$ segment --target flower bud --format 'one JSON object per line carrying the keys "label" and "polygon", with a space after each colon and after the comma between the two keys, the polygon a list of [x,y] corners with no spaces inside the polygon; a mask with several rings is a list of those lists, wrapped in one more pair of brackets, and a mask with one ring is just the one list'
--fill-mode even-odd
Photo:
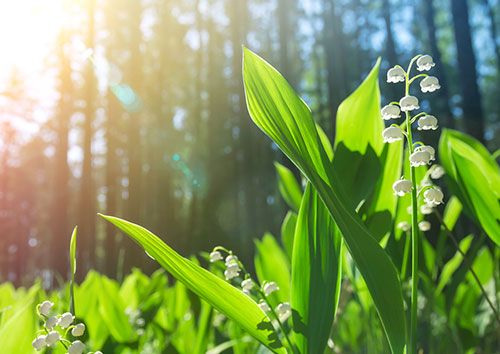
{"label": "flower bud", "polygon": [[211,253],[210,254],[210,262],[214,262],[224,259],[219,251],[215,251]]}
{"label": "flower bud", "polygon": [[261,310],[265,312],[270,312],[271,310],[271,309],[267,303],[266,301],[262,300],[260,300],[258,305]]}
{"label": "flower bud", "polygon": [[53,303],[49,301],[44,301],[40,306],[39,310],[41,314],[47,317],[48,317],[49,314],[54,304],[55,303]]}
{"label": "flower bud", "polygon": [[248,279],[243,280],[241,284],[242,289],[245,290],[250,291],[253,287],[254,289],[255,284],[252,279],[248,278]]}
{"label": "flower bud", "polygon": [[432,206],[436,206],[443,203],[443,199],[444,195],[443,195],[442,191],[437,188],[432,188],[434,189],[429,189],[424,192],[424,197],[425,203],[426,203]]}
{"label": "flower bud", "polygon": [[82,354],[82,353],[85,348],[85,346],[81,341],[77,340],[78,341],[74,341],[69,347],[68,350],[68,354]]}
{"label": "flower bud", "polygon": [[434,116],[430,115],[426,115],[418,119],[418,130],[436,130],[438,127],[438,121]]}
{"label": "flower bud", "polygon": [[434,64],[433,59],[430,55],[423,55],[417,59],[417,70],[420,71],[427,71],[431,69],[431,68],[435,66],[435,62]]}
{"label": "flower bud", "polygon": [[237,256],[232,255],[228,255],[230,256],[227,256],[225,262],[226,266],[228,266],[232,263],[237,263],[238,259]]}
{"label": "flower bud", "polygon": [[409,95],[402,98],[401,97],[400,103],[399,101],[401,111],[410,111],[415,110],[420,108],[419,105],[418,98],[414,96]]}
{"label": "flower bud", "polygon": [[237,277],[238,275],[238,271],[233,270],[229,270],[229,268],[224,271],[224,275],[226,279],[226,280],[230,280]]}
{"label": "flower bud", "polygon": [[50,316],[52,317],[48,318],[45,324],[45,327],[49,329],[50,329],[54,328],[57,324],[58,322],[58,318],[55,316]]}
{"label": "flower bud", "polygon": [[436,77],[432,76],[429,76],[425,78],[420,82],[421,91],[424,93],[429,92],[433,92],[441,88],[439,81]]}
{"label": "flower bud", "polygon": [[60,340],[60,335],[58,331],[51,331],[46,337],[45,339],[47,346],[50,346]]}
{"label": "flower bud", "polygon": [[85,331],[86,328],[84,324],[82,323],[78,323],[72,330],[71,332],[74,337],[78,337],[83,335]]}
{"label": "flower bud", "polygon": [[393,83],[404,82],[405,80],[405,73],[403,69],[400,67],[396,66],[388,70],[387,75],[387,82],[389,83]]}
{"label": "flower bud", "polygon": [[71,313],[67,312],[67,313],[62,314],[60,319],[59,320],[59,326],[62,328],[66,328],[70,326],[73,322],[74,321],[74,317]]}
{"label": "flower bud", "polygon": [[386,128],[382,133],[382,134],[384,141],[390,143],[403,139],[403,135],[402,131],[399,127],[393,126]]}
{"label": "flower bud", "polygon": [[420,210],[422,214],[427,215],[431,214],[433,211],[433,205],[429,204],[426,203],[426,204],[421,205]]}
{"label": "flower bud", "polygon": [[411,225],[407,222],[405,221],[401,221],[403,222],[399,222],[397,226],[398,228],[399,229],[400,229],[405,232],[410,230],[411,229]]}
{"label": "flower bud", "polygon": [[282,303],[277,306],[276,311],[277,314],[280,318],[280,320],[285,320],[291,313],[291,306],[289,302],[284,302],[286,303]]}
{"label": "flower bud", "polygon": [[396,195],[403,197],[405,193],[410,193],[412,190],[412,182],[406,179],[402,179],[397,181],[393,184],[393,189]]}
{"label": "flower bud", "polygon": [[429,231],[431,227],[431,226],[430,222],[426,221],[422,221],[418,223],[418,226],[420,230],[426,232],[424,231]]}
{"label": "flower bud", "polygon": [[387,105],[383,107],[381,111],[382,117],[384,120],[395,119],[400,117],[400,113],[401,111],[398,105]]}
{"label": "flower bud", "polygon": [[410,160],[410,164],[412,167],[416,167],[429,164],[430,163],[431,157],[430,153],[426,151],[415,151],[415,152],[411,154],[409,158]]}
{"label": "flower bud", "polygon": [[33,348],[37,351],[39,351],[45,347],[47,345],[45,340],[46,338],[46,336],[45,335],[41,335],[39,336],[33,340],[32,344]]}
{"label": "flower bud", "polygon": [[445,173],[445,171],[443,167],[439,165],[434,165],[432,170],[430,174],[430,177],[433,179],[438,179],[442,177]]}
{"label": "flower bud", "polygon": [[417,151],[425,151],[429,153],[430,155],[430,161],[434,161],[435,159],[435,150],[432,146],[426,145],[422,145],[424,146],[419,146],[414,150]]}
{"label": "flower bud", "polygon": [[272,293],[279,290],[280,289],[276,283],[274,282],[269,282],[271,283],[266,283],[263,290],[264,290],[265,295],[268,296]]}

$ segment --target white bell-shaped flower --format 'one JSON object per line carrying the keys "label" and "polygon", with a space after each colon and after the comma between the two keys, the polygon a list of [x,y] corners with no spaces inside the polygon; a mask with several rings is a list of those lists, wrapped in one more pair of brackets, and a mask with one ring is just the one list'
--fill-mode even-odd
{"label": "white bell-shaped flower", "polygon": [[265,295],[268,296],[272,293],[279,290],[280,289],[276,283],[274,282],[268,282],[270,283],[266,283],[263,290],[264,290]]}
{"label": "white bell-shaped flower", "polygon": [[85,324],[81,323],[78,323],[72,330],[71,332],[74,337],[78,337],[83,335],[86,329]]}
{"label": "white bell-shaped flower", "polygon": [[438,179],[444,176],[445,172],[444,168],[442,166],[438,165],[434,165],[432,170],[430,174],[430,177],[433,179]]}
{"label": "white bell-shaped flower", "polygon": [[47,317],[48,317],[49,314],[54,304],[55,303],[53,303],[49,301],[44,301],[40,306],[39,310],[41,314]]}
{"label": "white bell-shaped flower", "polygon": [[46,328],[51,329],[55,327],[58,323],[58,318],[56,316],[52,316],[48,318],[45,324],[45,326]]}
{"label": "white bell-shaped flower", "polygon": [[410,180],[404,179],[400,179],[393,184],[393,189],[396,195],[403,197],[405,193],[410,193],[412,190],[412,183]]}
{"label": "white bell-shaped flower", "polygon": [[82,353],[85,348],[85,346],[81,341],[77,340],[76,340],[69,346],[68,350],[68,354],[82,354]]}
{"label": "white bell-shaped flower", "polygon": [[35,350],[38,351],[42,350],[47,344],[46,343],[46,335],[41,335],[39,336],[33,340],[32,345]]}
{"label": "white bell-shaped flower", "polygon": [[291,312],[291,306],[289,302],[285,302],[278,305],[276,309],[276,312],[280,320],[284,320],[290,316]]}
{"label": "white bell-shaped flower", "polygon": [[410,160],[410,164],[412,167],[416,167],[429,164],[430,163],[431,157],[430,153],[426,151],[415,151],[415,152],[411,154],[409,158]]}
{"label": "white bell-shaped flower", "polygon": [[405,80],[405,73],[403,69],[400,67],[396,66],[388,70],[387,75],[387,82],[389,83],[393,83],[404,82]]}
{"label": "white bell-shaped flower", "polygon": [[403,139],[403,135],[402,130],[398,127],[394,126],[392,126],[387,128],[382,132],[383,140],[385,142],[390,143]]}
{"label": "white bell-shaped flower", "polygon": [[424,202],[432,206],[436,206],[443,203],[443,198],[444,196],[441,190],[437,188],[432,188],[434,189],[429,189],[424,192]]}
{"label": "white bell-shaped flower", "polygon": [[398,228],[399,229],[400,229],[405,232],[409,231],[411,228],[411,227],[410,223],[409,223],[405,221],[401,221],[403,222],[399,222],[397,226]]}
{"label": "white bell-shaped flower", "polygon": [[238,270],[231,270],[227,269],[224,271],[224,275],[226,279],[226,280],[230,280],[237,277],[238,275]]}
{"label": "white bell-shaped flower", "polygon": [[265,312],[270,312],[271,310],[271,309],[267,302],[263,300],[260,300],[258,305],[261,310]]}
{"label": "white bell-shaped flower", "polygon": [[399,101],[401,111],[410,111],[415,110],[420,108],[418,98],[414,96],[409,95],[404,97]]}
{"label": "white bell-shaped flower", "polygon": [[221,254],[219,251],[215,251],[210,253],[210,262],[215,262],[223,259],[222,255]]}
{"label": "white bell-shaped flower", "polygon": [[432,76],[429,76],[425,78],[420,82],[421,91],[424,93],[429,92],[433,92],[441,88],[439,81],[436,77]]}
{"label": "white bell-shaped flower", "polygon": [[249,278],[242,281],[241,286],[243,290],[249,291],[254,288],[255,284],[252,279]]}
{"label": "white bell-shaped flower", "polygon": [[59,326],[62,328],[66,328],[70,326],[73,322],[75,317],[71,314],[71,313],[67,312],[63,314],[62,314],[60,319],[59,320]]}
{"label": "white bell-shaped flower", "polygon": [[60,340],[60,335],[58,331],[51,331],[46,337],[45,339],[47,346],[50,346],[54,344]]}
{"label": "white bell-shaped flower", "polygon": [[385,105],[381,110],[382,117],[384,120],[395,119],[399,118],[401,110],[400,110],[399,106],[395,105]]}
{"label": "white bell-shaped flower", "polygon": [[430,161],[434,161],[435,159],[435,150],[432,146],[426,145],[422,145],[424,146],[419,146],[414,150],[417,151],[427,151],[430,155]]}
{"label": "white bell-shaped flower", "polygon": [[418,226],[420,230],[426,232],[424,231],[429,231],[431,229],[431,225],[430,222],[426,221],[422,221],[418,223]]}
{"label": "white bell-shaped flower", "polygon": [[433,59],[430,55],[423,55],[417,59],[417,70],[420,71],[427,71],[431,69],[431,68],[435,66],[435,62],[434,64]]}
{"label": "white bell-shaped flower", "polygon": [[226,266],[228,266],[233,263],[237,263],[238,259],[237,256],[233,255],[229,255],[228,257],[227,255],[225,262]]}
{"label": "white bell-shaped flower", "polygon": [[436,130],[438,127],[438,119],[431,115],[426,115],[419,118],[418,123],[418,130]]}
{"label": "white bell-shaped flower", "polygon": [[427,204],[428,203],[421,205],[420,210],[422,214],[427,215],[431,214],[433,211],[433,205]]}

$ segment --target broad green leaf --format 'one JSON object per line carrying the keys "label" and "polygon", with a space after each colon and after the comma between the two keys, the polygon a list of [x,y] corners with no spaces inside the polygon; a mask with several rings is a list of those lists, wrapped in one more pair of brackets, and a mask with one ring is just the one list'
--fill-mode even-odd
{"label": "broad green leaf", "polygon": [[336,173],[332,168],[328,156],[323,147],[308,107],[296,94],[283,77],[271,66],[255,54],[244,48],[244,78],[247,106],[253,120],[281,149],[301,171],[311,183],[325,204],[343,236],[350,253],[365,280],[380,317],[393,353],[403,353],[406,340],[406,325],[401,287],[397,272],[392,262],[364,225],[352,206],[352,202],[347,197]]}
{"label": "broad green leaf", "polygon": [[140,226],[115,217],[100,215],[112,223],[135,240],[162,266],[189,289],[223,314],[234,321],[259,341],[277,353],[286,353],[282,345],[266,315],[251,298],[245,295],[238,289],[201,267],[181,256],[168,246],[159,238],[144,228]]}
{"label": "broad green leaf", "polygon": [[472,138],[456,131],[445,130],[441,136],[440,145],[440,157],[447,174],[450,186],[462,203],[479,223],[486,233],[496,244],[500,246],[500,169],[487,150]]}
{"label": "broad green leaf", "polygon": [[295,230],[297,219],[297,214],[293,212],[289,211],[286,215],[281,227],[281,240],[289,260],[291,263],[293,248]]}
{"label": "broad green leaf", "polygon": [[322,353],[326,346],[337,307],[340,293],[341,273],[342,240],[340,234],[335,231],[336,227],[328,211],[314,189],[308,183],[302,202],[299,213],[294,244],[292,276],[292,295],[291,299],[293,326],[295,332],[296,344],[301,353]]}
{"label": "broad green leaf", "polygon": [[299,184],[296,179],[293,173],[287,168],[279,163],[275,162],[274,164],[278,175],[278,184],[281,195],[288,205],[293,211],[297,212],[300,206],[301,201],[302,197],[302,191]]}
{"label": "broad green leaf", "polygon": [[290,301],[290,265],[286,255],[272,234],[266,233],[261,240],[255,240],[255,243],[257,251],[254,259],[256,272],[261,284],[265,281],[269,282],[274,281],[279,286],[280,290],[270,295],[271,302],[275,307],[280,303]]}

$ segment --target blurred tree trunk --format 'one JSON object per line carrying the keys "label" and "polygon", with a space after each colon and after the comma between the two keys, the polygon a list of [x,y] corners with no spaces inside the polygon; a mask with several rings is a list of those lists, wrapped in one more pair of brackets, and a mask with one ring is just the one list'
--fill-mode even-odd
{"label": "blurred tree trunk", "polygon": [[[389,64],[389,67],[399,64],[396,50],[396,46],[394,40],[392,25],[391,11],[391,5],[389,0],[382,0],[382,15],[384,19],[386,32],[385,51],[386,59]],[[386,89],[390,94],[389,101],[393,100],[398,101],[401,97],[401,88],[397,85],[390,84],[386,85]]]}
{"label": "blurred tree trunk", "polygon": [[476,60],[473,48],[469,20],[468,6],[466,0],[451,0],[451,6],[457,52],[459,78],[462,94],[462,105],[465,128],[466,132],[474,137],[484,143],[484,119],[481,104],[481,97],[477,81],[478,77],[476,69]]}
{"label": "blurred tree trunk", "polygon": [[437,30],[435,23],[435,12],[433,0],[424,0],[425,16],[429,39],[430,53],[436,65],[434,69],[435,75],[440,80],[441,88],[437,93],[439,97],[439,103],[436,110],[439,112],[439,117],[440,125],[445,127],[454,128],[455,126],[454,121],[449,102],[450,100],[448,88],[448,81],[444,69],[444,65],[442,59],[441,51],[438,46],[436,35]]}
{"label": "blurred tree trunk", "polygon": [[51,258],[53,271],[66,279],[70,269],[67,255],[69,247],[69,239],[71,232],[70,226],[68,221],[69,215],[69,178],[70,174],[67,155],[69,148],[68,140],[70,121],[72,113],[72,104],[73,86],[71,76],[71,63],[64,49],[69,42],[69,35],[67,27],[61,31],[57,44],[59,65],[59,85],[58,89],[60,93],[57,110],[57,117],[55,120],[55,168],[54,175],[53,196],[51,209],[51,254],[56,256]]}
{"label": "blurred tree trunk", "polygon": [[[93,182],[92,150],[91,146],[93,135],[93,123],[95,111],[94,103],[96,91],[96,82],[93,67],[90,61],[85,62],[85,85],[84,89],[85,103],[83,129],[83,159],[81,181],[79,215],[80,219],[77,240],[80,244],[78,261],[81,271],[77,273],[79,280],[82,280],[87,270],[94,266],[96,245],[95,226],[95,192]],[[87,41],[86,46],[91,49],[94,49],[95,13],[95,0],[89,0],[87,3]]]}
{"label": "blurred tree trunk", "polygon": [[495,54],[497,65],[497,69],[500,76],[500,48],[498,42],[498,33],[495,14],[493,7],[490,2],[490,0],[482,0],[483,4],[486,8],[490,23],[489,27],[491,40]]}

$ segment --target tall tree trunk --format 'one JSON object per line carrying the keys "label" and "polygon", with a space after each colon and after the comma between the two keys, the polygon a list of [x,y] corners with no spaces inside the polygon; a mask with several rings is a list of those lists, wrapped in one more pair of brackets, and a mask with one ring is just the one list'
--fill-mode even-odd
{"label": "tall tree trunk", "polygon": [[51,258],[53,271],[66,279],[69,272],[68,253],[68,248],[69,242],[64,241],[69,240],[70,232],[68,220],[69,194],[69,170],[67,154],[68,154],[68,141],[69,127],[72,110],[72,102],[71,98],[73,91],[73,87],[71,77],[71,64],[69,59],[64,51],[64,47],[68,42],[69,35],[66,29],[61,32],[58,43],[58,52],[60,72],[59,73],[59,88],[60,96],[58,104],[58,114],[55,122],[56,126],[55,153],[55,167],[52,206],[51,207],[51,254],[60,256]]}
{"label": "tall tree trunk", "polygon": [[[394,40],[392,25],[391,10],[391,5],[389,0],[382,0],[382,14],[384,19],[386,31],[385,54],[390,67],[400,63],[398,63],[398,58],[396,50],[396,46]],[[391,85],[386,85],[386,89],[390,94],[388,101],[394,100],[398,101],[401,95],[400,86],[389,84]]]}
{"label": "tall tree trunk", "polygon": [[469,19],[467,0],[451,0],[451,5],[458,61],[458,68],[460,75],[460,82],[462,94],[462,105],[465,128],[466,132],[482,142],[484,142],[484,121],[481,103],[481,97],[477,80],[476,61],[475,54],[473,49]]}
{"label": "tall tree trunk", "polygon": [[[96,82],[91,62],[86,62],[85,85],[85,117],[83,125],[83,161],[81,179],[80,201],[79,216],[80,214],[79,231],[79,236],[76,241],[80,243],[79,252],[79,263],[82,270],[87,270],[91,268],[94,264],[96,244],[95,227],[95,192],[93,184],[92,161],[92,153],[91,146],[93,134],[92,124],[95,112],[94,102],[96,90]],[[95,0],[89,0],[87,4],[87,15],[88,19],[87,40],[86,44],[88,48],[94,49],[95,13]],[[85,271],[79,271],[77,279],[82,280],[85,275]]]}
{"label": "tall tree trunk", "polygon": [[497,65],[498,73],[500,76],[500,49],[498,41],[498,32],[496,22],[495,13],[493,7],[490,2],[490,0],[482,0],[483,4],[486,8],[488,15],[490,23],[489,27],[491,40],[495,54]]}
{"label": "tall tree trunk", "polygon": [[435,74],[439,79],[442,88],[438,91],[439,101],[438,112],[440,112],[439,118],[442,126],[452,128],[455,126],[454,121],[449,102],[450,100],[448,88],[448,82],[442,60],[441,50],[439,49],[436,36],[435,15],[433,0],[424,0],[425,18],[428,31],[430,52],[436,65],[434,69]]}

